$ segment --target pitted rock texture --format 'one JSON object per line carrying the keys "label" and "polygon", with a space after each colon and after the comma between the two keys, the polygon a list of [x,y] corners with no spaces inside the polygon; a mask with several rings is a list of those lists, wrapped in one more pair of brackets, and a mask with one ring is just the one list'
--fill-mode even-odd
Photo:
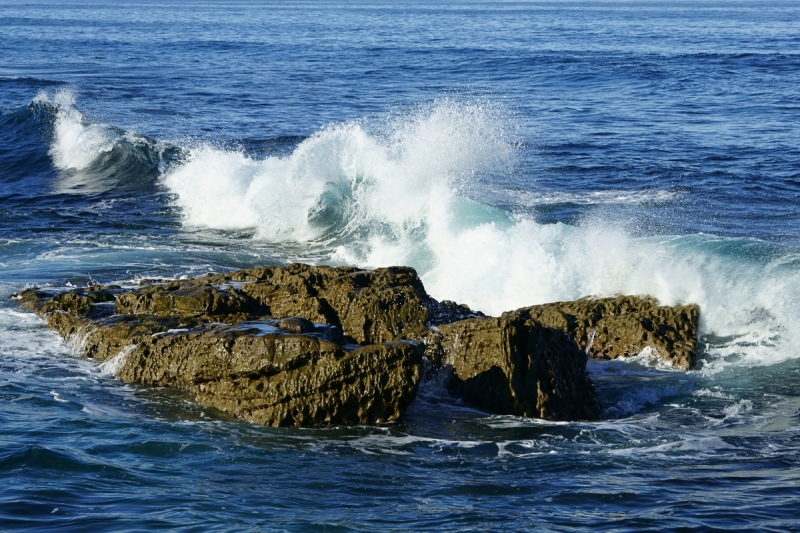
{"label": "pitted rock texture", "polygon": [[563,332],[535,321],[515,318],[475,318],[439,326],[444,367],[453,371],[448,386],[451,393],[474,405],[495,413],[555,420],[595,419],[600,415],[601,405],[586,370],[587,355]]}
{"label": "pitted rock texture", "polygon": [[417,338],[424,332],[433,314],[432,309],[435,302],[427,294],[415,271],[408,267],[390,267],[366,271],[350,267],[313,266],[301,264],[292,264],[285,267],[276,267],[248,269],[226,274],[213,274],[203,278],[175,281],[160,285],[152,285],[123,294],[117,300],[118,313],[146,313],[160,315],[196,315],[241,317],[245,315],[280,317],[301,317],[313,322],[338,326],[352,343],[369,344]]}
{"label": "pitted rock texture", "polygon": [[633,356],[650,347],[662,360],[679,369],[690,370],[696,365],[697,334],[699,314],[698,305],[660,306],[657,300],[651,297],[633,296],[618,296],[610,298],[584,298],[569,302],[559,302],[528,307],[504,313],[502,317],[511,318],[534,319],[546,325],[568,333],[590,357],[606,359]]}
{"label": "pitted rock texture", "polygon": [[413,343],[401,342],[365,346],[349,352],[337,344],[311,335],[278,333],[255,336],[229,328],[161,335],[144,339],[126,355],[116,376],[124,381],[176,387],[192,391],[199,403],[222,410],[245,420],[269,426],[312,426],[350,424],[373,424],[393,421],[400,417],[414,398],[420,379],[421,349]]}
{"label": "pitted rock texture", "polygon": [[116,287],[77,289],[58,294],[34,289],[16,295],[22,305],[44,317],[48,325],[73,344],[83,356],[110,363],[117,377],[123,381],[173,387],[192,391],[199,403],[219,409],[246,420],[270,426],[306,426],[385,423],[398,419],[414,399],[421,377],[422,344],[411,342],[393,342],[362,346],[344,345],[347,341],[339,328],[295,316],[276,318],[260,315],[265,307],[230,287],[213,286],[207,279],[150,286],[128,292]]}
{"label": "pitted rock texture", "polygon": [[230,287],[220,288],[215,286],[206,278],[195,279],[175,281],[163,284],[147,286],[137,290],[120,294],[116,300],[117,311],[122,314],[150,314],[162,316],[213,315],[242,315],[262,312],[259,305],[245,294]]}
{"label": "pitted rock texture", "polygon": [[698,306],[660,307],[654,298],[629,296],[561,302],[518,309],[494,319],[451,301],[438,302],[428,295],[414,270],[405,266],[371,270],[294,264],[283,267],[255,268],[185,280],[148,280],[134,288],[98,285],[62,292],[31,288],[15,296],[21,305],[39,314],[86,357],[105,362],[125,381],[176,387],[192,391],[198,401],[254,422],[269,425],[312,426],[327,424],[370,424],[396,420],[413,400],[418,386],[424,353],[425,367],[433,372],[444,367],[451,372],[450,392],[470,403],[493,412],[558,420],[597,418],[601,408],[585,369],[587,356],[609,358],[633,355],[648,347],[678,368],[691,369],[695,364]]}

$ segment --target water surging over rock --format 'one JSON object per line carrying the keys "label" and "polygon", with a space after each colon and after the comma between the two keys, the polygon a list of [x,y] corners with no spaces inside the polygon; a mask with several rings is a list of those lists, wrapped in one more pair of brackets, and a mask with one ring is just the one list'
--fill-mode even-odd
{"label": "water surging over rock", "polygon": [[448,391],[474,405],[496,413],[559,420],[595,419],[602,409],[586,369],[587,355],[614,358],[650,348],[680,369],[694,365],[698,311],[696,306],[660,307],[653,298],[633,297],[600,300],[588,299],[525,308],[492,318],[450,301],[439,302],[430,297],[412,267],[365,269],[294,264],[283,267],[257,268],[187,280],[146,280],[138,287],[96,286],[62,292],[32,289],[15,296],[21,304],[41,316],[85,356],[96,359],[123,381],[173,387],[191,391],[197,401],[248,421],[271,426],[304,426],[387,423],[399,419],[414,399],[425,368],[448,373]]}

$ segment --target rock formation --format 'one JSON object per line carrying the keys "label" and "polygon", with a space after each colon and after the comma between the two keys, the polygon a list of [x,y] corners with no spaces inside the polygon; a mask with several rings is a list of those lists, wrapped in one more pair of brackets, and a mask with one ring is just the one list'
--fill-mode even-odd
{"label": "rock formation", "polygon": [[16,295],[21,305],[39,314],[86,357],[101,361],[122,381],[174,387],[190,391],[200,403],[263,425],[308,427],[337,424],[374,424],[397,420],[413,400],[420,382],[423,352],[430,367],[450,373],[448,388],[453,395],[491,412],[557,420],[593,419],[599,416],[601,407],[585,368],[587,356],[611,358],[636,354],[647,346],[678,368],[690,369],[694,364],[698,310],[696,306],[663,307],[647,296],[589,299],[528,307],[492,318],[450,301],[439,302],[428,296],[414,269],[400,266],[373,270],[294,264],[284,267],[256,268],[186,280],[144,280],[139,287],[95,286],[63,292],[32,289]]}
{"label": "rock formation", "polygon": [[556,420],[596,419],[600,414],[601,406],[586,370],[587,355],[563,332],[529,319],[503,317],[467,319],[439,327],[445,368],[452,368],[452,375],[447,386],[451,393],[474,405],[495,413]]}
{"label": "rock formation", "polygon": [[81,350],[81,355],[112,364],[117,377],[123,381],[175,387],[191,391],[199,402],[256,423],[277,426],[311,426],[338,424],[373,424],[397,420],[414,398],[421,378],[422,344],[402,340],[423,331],[429,314],[428,297],[414,270],[402,268],[359,272],[355,269],[291,265],[285,268],[244,270],[232,274],[152,284],[126,291],[117,286],[84,288],[56,294],[34,289],[16,295],[22,305],[42,315],[49,325]]}
{"label": "rock formation", "polygon": [[696,305],[660,306],[653,297],[618,296],[610,298],[584,298],[570,302],[559,302],[523,308],[501,315],[508,318],[515,317],[536,320],[546,325],[565,332],[591,357],[609,359],[636,355],[646,348],[653,350],[661,359],[678,369],[689,370],[696,365],[697,328],[700,308]]}

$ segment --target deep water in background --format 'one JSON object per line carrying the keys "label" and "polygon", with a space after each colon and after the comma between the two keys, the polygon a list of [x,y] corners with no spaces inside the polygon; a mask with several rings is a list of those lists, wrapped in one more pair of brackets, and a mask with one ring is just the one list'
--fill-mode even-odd
{"label": "deep water in background", "polygon": [[541,302],[620,292],[653,294],[666,304],[697,302],[702,308],[699,368],[689,374],[660,367],[646,357],[588,365],[606,410],[600,422],[562,424],[487,415],[449,399],[437,383],[426,383],[404,421],[388,427],[275,430],[253,427],[200,408],[182,393],[120,384],[90,361],[81,360],[37,318],[4,299],[0,310],[0,529],[247,531],[502,530],[800,530],[800,356],[797,323],[800,312],[800,7],[791,2],[572,2],[388,3],[150,2],[0,3],[0,296],[34,285],[63,285],[185,275],[291,261],[378,266],[407,263],[418,269],[430,293],[492,313]]}

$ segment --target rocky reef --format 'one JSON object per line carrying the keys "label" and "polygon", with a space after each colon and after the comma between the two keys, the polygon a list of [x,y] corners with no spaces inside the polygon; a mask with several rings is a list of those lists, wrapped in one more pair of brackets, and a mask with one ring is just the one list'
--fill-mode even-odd
{"label": "rocky reef", "polygon": [[294,264],[283,267],[256,268],[186,280],[144,280],[138,287],[94,286],[66,291],[29,289],[14,296],[21,305],[37,313],[86,357],[99,361],[122,381],[180,388],[191,392],[198,402],[249,421],[270,426],[304,426],[383,423],[397,420],[411,403],[426,372],[445,372],[450,393],[476,406],[495,413],[559,420],[595,419],[602,409],[586,369],[587,357],[616,358],[649,349],[679,369],[691,369],[695,363],[698,306],[664,307],[650,297],[624,296],[540,305],[489,317],[453,302],[431,299],[413,268],[396,267],[365,270],[354,268]]}

